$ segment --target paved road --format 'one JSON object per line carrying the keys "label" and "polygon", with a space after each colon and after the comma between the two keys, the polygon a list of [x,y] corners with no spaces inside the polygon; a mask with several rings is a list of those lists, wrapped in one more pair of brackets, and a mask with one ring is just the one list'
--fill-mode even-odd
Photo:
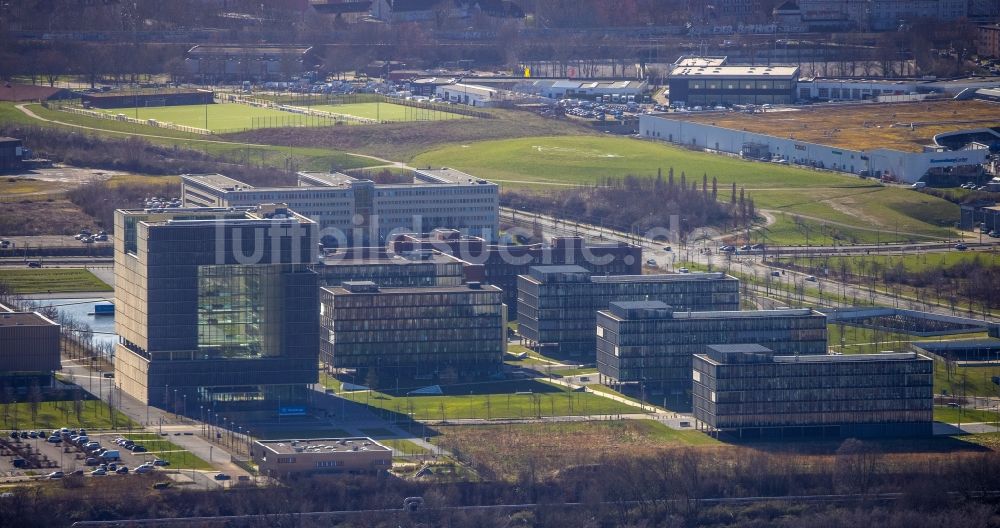
{"label": "paved road", "polygon": [[[652,259],[661,270],[674,270],[678,261],[694,262],[718,271],[734,270],[749,276],[755,276],[769,282],[772,272],[778,271],[780,275],[774,282],[787,290],[800,286],[811,288],[823,287],[825,292],[829,292],[822,301],[808,292],[796,297],[804,303],[822,306],[841,305],[832,300],[834,292],[840,292],[845,299],[857,299],[859,303],[912,308],[947,315],[954,315],[948,307],[936,305],[914,297],[903,295],[897,297],[851,284],[824,278],[812,283],[804,281],[809,274],[775,268],[764,263],[756,256],[734,256],[718,252],[716,245],[719,236],[709,236],[697,242],[683,246],[672,242],[670,251],[665,251],[663,242],[598,226],[561,220],[550,216],[504,208],[502,218],[529,228],[537,226],[553,234],[564,235],[569,234],[637,244],[644,248],[644,260]],[[901,252],[912,251],[916,245],[909,244],[898,247]],[[823,248],[816,248],[816,255],[822,254]],[[783,293],[780,297],[790,296],[793,294]],[[941,247],[940,242],[931,247]]]}

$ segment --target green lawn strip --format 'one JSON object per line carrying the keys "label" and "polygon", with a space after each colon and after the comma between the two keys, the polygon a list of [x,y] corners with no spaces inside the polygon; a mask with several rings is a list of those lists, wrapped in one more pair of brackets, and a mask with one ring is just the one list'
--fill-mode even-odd
{"label": "green lawn strip", "polygon": [[441,396],[412,395],[400,394],[396,396],[376,391],[361,391],[342,395],[354,401],[401,415],[412,414],[416,420],[436,420],[510,418],[528,418],[540,416],[553,416],[633,413],[639,411],[633,407],[593,394],[571,391],[564,387],[537,380],[518,380],[514,381],[490,382],[444,386],[447,395]]}
{"label": "green lawn strip", "polygon": [[5,269],[0,276],[0,282],[5,282],[12,288],[15,293],[23,294],[57,292],[98,292],[113,291],[113,288],[98,278],[88,270],[80,268],[43,268],[41,269]]}
{"label": "green lawn strip", "polygon": [[788,213],[778,213],[775,217],[775,223],[766,228],[751,232],[751,242],[782,246],[821,246],[907,242],[912,240],[923,241],[928,239],[914,237],[889,231],[878,231],[874,230],[842,226],[811,219],[801,218],[795,219],[795,215]]}
{"label": "green lawn strip", "polygon": [[311,109],[334,113],[343,114],[386,122],[433,121],[468,118],[468,116],[435,110],[407,106],[388,103],[352,103],[329,105],[318,105],[310,106]]}
{"label": "green lawn strip", "polygon": [[259,128],[305,126],[332,126],[333,121],[279,110],[234,103],[220,104],[164,106],[159,107],[117,108],[102,111],[111,115],[123,114],[127,117],[169,123],[210,130],[216,133],[226,133]]}
{"label": "green lawn strip", "polygon": [[[751,187],[866,187],[872,183],[854,177],[746,161],[691,151],[660,143],[602,136],[554,136],[478,142],[448,146],[415,156],[415,165],[440,165],[458,168],[488,179],[497,179],[584,184],[596,183],[609,176],[624,176],[630,174],[653,176],[662,168],[665,178],[668,168],[673,167],[676,179],[684,171],[689,181],[701,179],[702,174],[718,178],[720,189],[725,189],[733,181]],[[517,183],[509,183],[508,188],[518,187]]]}
{"label": "green lawn strip", "polygon": [[136,456],[145,457],[148,461],[158,458],[169,462],[169,468],[178,469],[212,470],[213,466],[182,447],[175,444],[156,433],[133,433],[121,435],[147,448],[147,453],[136,453]]}
{"label": "green lawn strip", "polygon": [[[381,162],[324,148],[248,145],[228,141],[218,137],[179,132],[167,129],[89,117],[42,107],[38,105],[28,105],[31,111],[43,118],[98,129],[90,132],[120,139],[124,134],[160,136],[142,138],[153,143],[197,150],[223,158],[234,163],[251,164],[286,169],[289,162],[293,163],[298,170],[328,171],[332,168],[343,170],[379,165]],[[28,117],[8,103],[0,103],[0,121],[55,127],[76,131],[80,129],[55,123],[42,122]]]}
{"label": "green lawn strip", "polygon": [[671,428],[660,422],[653,420],[637,420],[633,423],[640,425],[643,434],[651,440],[661,443],[679,443],[696,446],[723,445],[720,441],[696,430],[679,430]]}
{"label": "green lawn strip", "polygon": [[[39,402],[36,417],[32,420],[31,403],[10,403],[0,404],[0,421],[5,429],[31,430],[46,429],[55,429],[64,427],[97,430],[112,429],[112,422],[109,407],[101,400],[83,400],[79,419],[74,410],[74,401],[67,400]],[[138,424],[119,411],[115,411],[117,430],[123,430],[138,427]]]}
{"label": "green lawn strip", "polygon": [[943,406],[934,406],[934,420],[939,422],[948,423],[965,423],[988,422],[996,422],[1000,419],[1000,415],[996,412],[977,409],[958,408]]}
{"label": "green lawn strip", "polygon": [[[628,400],[640,404],[644,404],[639,399],[629,396],[623,394],[605,385],[599,384],[591,384],[586,387],[595,392],[607,394]],[[654,404],[646,403],[644,405],[652,406]],[[639,410],[634,407],[630,407],[637,411]]]}
{"label": "green lawn strip", "polygon": [[842,268],[853,274],[868,274],[873,264],[881,268],[891,268],[901,264],[907,272],[923,272],[936,269],[946,270],[957,265],[977,262],[984,267],[993,267],[1000,266],[1000,252],[992,250],[974,250],[970,251],[939,251],[900,255],[896,254],[876,254],[861,256],[846,256],[782,257],[778,261],[803,267],[816,268],[825,268],[839,272]]}
{"label": "green lawn strip", "polygon": [[993,376],[1000,376],[1000,366],[965,366],[957,365],[953,366],[949,375],[949,368],[945,361],[936,359],[934,367],[934,393],[964,396],[1000,396],[1000,387],[992,382]]}
{"label": "green lawn strip", "polygon": [[328,373],[321,371],[320,376],[320,383],[327,389],[332,390],[335,392],[340,392],[342,389],[343,382],[335,377],[328,374]]}
{"label": "green lawn strip", "polygon": [[400,452],[405,456],[414,455],[423,455],[429,453],[429,451],[423,447],[409,440],[401,439],[395,438],[397,439],[377,439],[377,442]]}

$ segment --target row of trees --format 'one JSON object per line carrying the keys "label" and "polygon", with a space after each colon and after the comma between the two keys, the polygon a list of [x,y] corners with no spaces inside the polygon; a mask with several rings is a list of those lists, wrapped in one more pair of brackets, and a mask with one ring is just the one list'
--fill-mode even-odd
{"label": "row of trees", "polygon": [[703,173],[700,183],[682,172],[677,179],[671,167],[665,179],[660,171],[655,178],[628,175],[624,178],[608,178],[594,186],[573,188],[553,193],[539,194],[506,190],[501,197],[501,203],[506,206],[578,221],[634,233],[645,233],[657,228],[676,230],[680,236],[698,227],[732,228],[745,226],[752,222],[756,215],[755,205],[734,182],[728,190],[729,197],[721,197],[718,180]]}

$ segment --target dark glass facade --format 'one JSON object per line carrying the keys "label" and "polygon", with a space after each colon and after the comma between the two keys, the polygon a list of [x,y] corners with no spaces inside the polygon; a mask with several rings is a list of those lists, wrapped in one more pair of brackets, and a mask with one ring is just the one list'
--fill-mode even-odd
{"label": "dark glass facade", "polygon": [[279,406],[305,405],[308,384],[318,381],[319,316],[317,275],[308,267],[314,261],[317,244],[315,223],[279,207],[263,206],[245,210],[202,209],[196,210],[116,211],[116,330],[120,338],[115,357],[116,383],[123,391],[144,402],[174,410],[193,412],[203,405],[221,412],[276,413]]}
{"label": "dark glass facade", "polygon": [[661,387],[674,395],[688,395],[691,390],[691,363],[693,355],[704,352],[706,344],[760,343],[780,354],[822,355],[827,353],[827,319],[824,314],[807,309],[744,311],[685,312],[675,311],[661,301],[611,303],[610,309],[597,312],[597,363],[600,374],[609,383],[642,382],[648,387]]}
{"label": "dark glass facade", "polygon": [[607,309],[612,301],[661,301],[677,310],[711,311],[718,310],[734,311],[739,309],[739,280],[721,273],[709,273],[621,276],[592,276],[587,269],[577,266],[539,266],[531,268],[529,275],[520,275],[518,285],[518,302],[520,307],[519,332],[532,346],[544,348],[562,353],[577,354],[593,357],[596,349],[595,327],[598,310]]}
{"label": "dark glass facade", "polygon": [[594,275],[637,275],[642,273],[642,249],[638,246],[622,243],[587,244],[581,237],[554,237],[549,244],[513,245],[488,244],[480,238],[464,236],[453,230],[438,230],[426,235],[401,235],[390,242],[390,246],[395,252],[411,251],[417,249],[434,250],[451,255],[467,263],[466,280],[479,281],[497,286],[503,290],[504,302],[508,308],[508,316],[511,320],[519,318],[518,295],[518,275],[527,274],[532,266],[563,265],[576,265],[584,268]]}
{"label": "dark glass facade", "polygon": [[383,382],[395,378],[433,378],[452,368],[457,376],[472,377],[493,374],[500,371],[506,347],[506,320],[500,291],[497,287],[473,285],[454,287],[382,289],[369,282],[352,282],[336,288],[322,288],[321,293],[321,343],[323,360],[334,367],[361,370],[375,369]]}
{"label": "dark glass facade", "polygon": [[933,360],[914,353],[890,353],[863,355],[776,356],[765,348],[758,347],[743,353],[740,346],[706,348],[706,353],[695,355],[693,362],[693,396],[694,414],[700,426],[746,437],[839,436],[846,437],[931,435],[933,415]]}
{"label": "dark glass facade", "polygon": [[465,263],[457,258],[432,250],[422,250],[405,252],[398,254],[388,252],[380,248],[355,248],[346,250],[328,251],[315,268],[318,274],[321,286],[337,286],[348,281],[371,281],[381,287],[396,288],[413,287],[460,286],[465,280]]}

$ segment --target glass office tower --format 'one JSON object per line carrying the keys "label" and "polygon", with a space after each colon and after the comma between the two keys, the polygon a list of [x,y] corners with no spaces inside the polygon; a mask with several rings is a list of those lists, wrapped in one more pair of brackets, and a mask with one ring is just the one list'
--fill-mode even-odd
{"label": "glass office tower", "polygon": [[776,355],[766,347],[753,344],[712,345],[693,359],[693,396],[694,414],[700,428],[728,432],[741,437],[777,437],[816,436],[849,437],[909,436],[931,435],[933,410],[933,360],[914,353],[894,353],[814,356]]}
{"label": "glass office tower", "polygon": [[307,400],[307,385],[318,381],[318,287],[316,274],[308,268],[316,260],[317,234],[314,222],[281,206],[263,205],[257,208],[136,210],[117,210],[115,235],[116,329],[120,339],[115,358],[115,379],[121,390],[145,403],[190,415],[208,410],[227,413],[251,413],[263,416],[279,413],[302,414]]}
{"label": "glass office tower", "polygon": [[418,288],[380,288],[371,281],[358,281],[321,289],[321,344],[323,361],[336,368],[359,370],[358,383],[364,382],[368,370],[375,369],[379,380],[388,386],[398,379],[475,378],[499,373],[506,348],[506,319],[501,289],[473,282],[463,286]]}

